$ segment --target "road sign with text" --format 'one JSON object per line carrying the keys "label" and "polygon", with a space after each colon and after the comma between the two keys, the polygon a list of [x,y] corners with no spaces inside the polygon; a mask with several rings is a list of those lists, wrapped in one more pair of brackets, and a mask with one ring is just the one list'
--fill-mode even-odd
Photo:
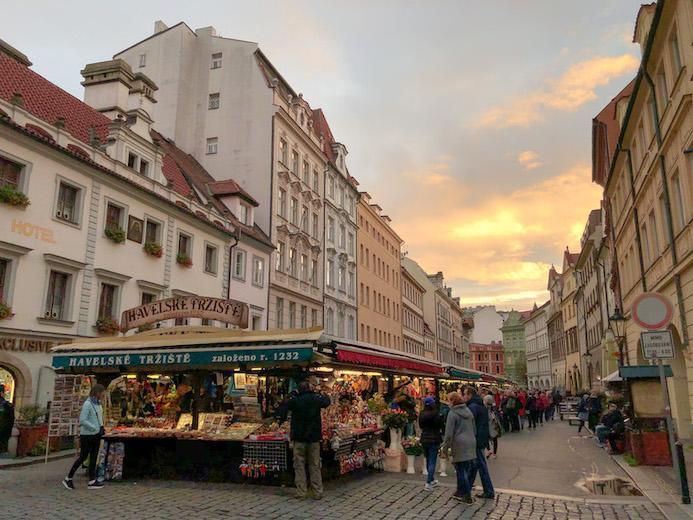
{"label": "road sign with text", "polygon": [[673,339],[671,331],[650,331],[641,333],[641,341],[643,353],[645,359],[669,359],[675,357]]}

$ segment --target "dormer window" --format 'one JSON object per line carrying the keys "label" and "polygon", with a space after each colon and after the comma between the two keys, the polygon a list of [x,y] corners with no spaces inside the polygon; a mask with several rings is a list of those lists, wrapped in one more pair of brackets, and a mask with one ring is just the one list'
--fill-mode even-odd
{"label": "dormer window", "polygon": [[128,158],[127,163],[128,167],[136,171],[144,176],[149,176],[149,161],[145,160],[135,153],[131,152],[128,152]]}
{"label": "dormer window", "polygon": [[251,209],[248,205],[241,203],[239,211],[239,218],[240,222],[246,225],[251,225]]}

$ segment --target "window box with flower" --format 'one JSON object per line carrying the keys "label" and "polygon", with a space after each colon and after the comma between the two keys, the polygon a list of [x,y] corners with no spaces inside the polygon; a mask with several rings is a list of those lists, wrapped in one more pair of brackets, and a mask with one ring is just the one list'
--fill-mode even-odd
{"label": "window box with flower", "polygon": [[163,257],[163,249],[161,245],[155,242],[146,242],[143,248],[145,252],[149,255],[159,258]]}
{"label": "window box with flower", "polygon": [[105,236],[114,242],[114,243],[121,244],[125,242],[126,236],[125,232],[119,225],[114,227],[107,227],[104,231]]}
{"label": "window box with flower", "polygon": [[0,300],[0,320],[2,320],[10,318],[14,316],[14,314],[12,311],[12,307],[4,301]]}
{"label": "window box with flower", "polygon": [[96,328],[99,333],[112,335],[117,334],[120,330],[120,326],[118,322],[112,317],[105,316],[100,318],[96,320]]}
{"label": "window box with flower", "polygon": [[192,267],[193,263],[191,258],[187,255],[183,253],[179,253],[176,258],[177,263],[187,268],[188,268]]}
{"label": "window box with flower", "polygon": [[30,201],[26,195],[11,184],[0,185],[0,202],[19,208],[24,209],[30,205]]}

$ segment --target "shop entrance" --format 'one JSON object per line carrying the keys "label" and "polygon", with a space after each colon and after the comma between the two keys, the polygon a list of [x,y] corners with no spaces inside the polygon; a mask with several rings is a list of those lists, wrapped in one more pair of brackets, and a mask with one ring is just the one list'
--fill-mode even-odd
{"label": "shop entrance", "polygon": [[4,386],[4,398],[11,403],[14,403],[14,399],[16,392],[16,382],[15,378],[12,373],[8,368],[3,365],[0,365],[0,386]]}

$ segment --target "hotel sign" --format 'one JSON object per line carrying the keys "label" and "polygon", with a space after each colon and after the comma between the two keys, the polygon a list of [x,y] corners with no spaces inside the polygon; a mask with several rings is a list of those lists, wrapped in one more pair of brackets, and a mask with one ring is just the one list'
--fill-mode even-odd
{"label": "hotel sign", "polygon": [[192,317],[213,320],[229,323],[243,329],[247,328],[249,310],[247,304],[233,300],[194,296],[181,296],[156,301],[126,310],[121,315],[121,330],[124,332],[133,328],[171,319]]}

